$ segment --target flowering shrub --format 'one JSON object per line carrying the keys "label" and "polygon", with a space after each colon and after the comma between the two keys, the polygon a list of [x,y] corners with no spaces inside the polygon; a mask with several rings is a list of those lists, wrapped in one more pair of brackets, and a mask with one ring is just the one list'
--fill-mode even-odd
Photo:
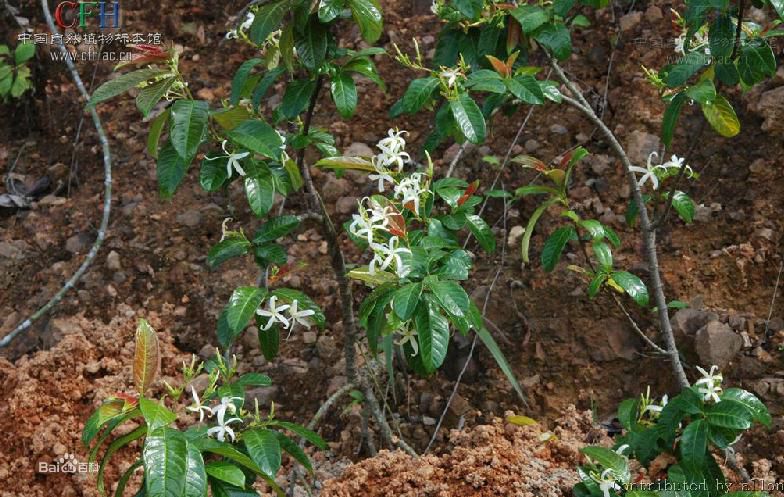
{"label": "flowering shrub", "polygon": [[[658,403],[651,399],[649,391],[638,399],[629,399],[622,402],[618,409],[618,418],[624,430],[623,436],[617,438],[613,450],[597,446],[582,449],[589,462],[578,470],[582,482],[573,487],[576,497],[606,497],[622,495],[629,497],[651,497],[675,495],[706,496],[762,497],[767,493],[760,491],[730,491],[731,486],[715,458],[713,451],[730,449],[755,422],[769,428],[773,420],[764,404],[750,392],[737,388],[722,389],[722,376],[715,365],[708,371],[697,367],[702,376],[693,387],[685,389],[671,400],[665,395]],[[634,458],[644,467],[652,469],[654,460],[669,461],[663,466],[657,465],[662,474],[649,474],[650,483],[643,483],[633,478],[629,458]]]}
{"label": "flowering shrub", "polygon": [[[160,360],[156,332],[142,319],[137,329],[133,372],[136,389],[135,394],[120,393],[104,401],[85,424],[81,441],[90,448],[90,462],[96,460],[102,448],[114,431],[124,424],[131,423],[138,426],[127,434],[115,437],[106,447],[99,468],[97,482],[99,491],[105,495],[104,469],[115,453],[135,441],[140,441],[142,448],[141,456],[125,471],[118,481],[115,497],[121,497],[131,477],[138,468],[143,468],[143,484],[136,495],[157,495],[195,497],[207,495],[208,486],[214,496],[244,494],[259,477],[282,496],[282,490],[273,480],[281,466],[281,455],[283,450],[312,472],[310,460],[296,442],[286,435],[286,430],[324,449],[327,445],[317,434],[301,426],[276,419],[273,405],[266,414],[262,414],[257,403],[253,406],[245,406],[245,387],[272,385],[270,378],[263,374],[253,373],[237,376],[235,361],[225,362],[220,354],[206,364],[200,363],[183,364],[183,383],[176,386],[166,384],[168,394],[159,399],[148,397],[147,393],[156,378]],[[204,370],[208,373],[209,382],[200,394],[191,383],[192,404],[186,405],[180,401],[186,386]],[[188,412],[199,417],[195,424]]]}
{"label": "flowering shrub", "polygon": [[481,313],[459,282],[467,280],[473,265],[473,255],[460,246],[459,235],[461,231],[471,232],[485,251],[494,252],[496,244],[492,230],[475,211],[483,198],[477,193],[478,181],[471,183],[455,178],[433,179],[433,165],[428,154],[427,169],[405,172],[403,165],[409,157],[405,150],[405,131],[389,130],[389,135],[378,143],[380,153],[373,157],[335,157],[318,161],[318,167],[361,170],[369,173],[369,179],[377,182],[378,194],[359,200],[358,211],[347,224],[347,231],[356,244],[372,253],[370,264],[348,272],[349,277],[363,281],[373,289],[360,306],[359,318],[367,333],[368,345],[373,352],[384,351],[388,361],[392,361],[394,345],[402,346],[407,364],[420,374],[430,374],[441,366],[446,356],[452,327],[464,335],[473,330],[488,348],[520,396],[522,391],[497,345],[485,328]]}

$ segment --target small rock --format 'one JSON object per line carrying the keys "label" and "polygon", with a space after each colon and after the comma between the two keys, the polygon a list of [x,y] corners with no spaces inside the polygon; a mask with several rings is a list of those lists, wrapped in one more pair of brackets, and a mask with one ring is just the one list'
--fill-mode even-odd
{"label": "small rock", "polygon": [[746,322],[746,318],[737,314],[731,314],[728,318],[728,323],[730,327],[737,331],[744,331],[747,327]]}
{"label": "small rock", "polygon": [[316,343],[316,352],[319,358],[326,361],[332,361],[338,357],[338,349],[334,337],[330,336],[320,336]]}
{"label": "small rock", "polygon": [[303,342],[304,344],[308,344],[308,345],[316,343],[318,336],[317,338],[317,333],[313,331],[307,331],[302,334]]}
{"label": "small rock", "polygon": [[247,403],[246,405],[253,406],[257,400],[260,407],[269,407],[279,393],[279,386],[275,385],[264,387],[258,387],[250,389],[245,392],[245,396]]}
{"label": "small rock", "polygon": [[655,5],[651,5],[646,9],[645,13],[645,17],[647,21],[652,22],[658,21],[662,19],[663,15],[661,9]]}
{"label": "small rock", "polygon": [[0,257],[19,260],[24,259],[31,246],[22,240],[16,240],[9,242],[0,242]]}
{"label": "small rock", "polygon": [[67,251],[73,254],[80,254],[86,252],[87,248],[90,243],[90,237],[86,234],[78,234],[70,237],[66,242],[65,247]]}
{"label": "small rock", "polygon": [[696,206],[694,218],[694,222],[705,223],[710,222],[712,214],[712,210],[708,207],[702,204]]}
{"label": "small rock", "polygon": [[651,152],[658,152],[661,145],[660,138],[656,135],[639,130],[635,130],[630,133],[627,139],[627,154],[631,162],[637,165],[645,164]]}
{"label": "small rock", "polygon": [[736,333],[727,325],[718,321],[711,321],[703,327],[696,333],[694,345],[697,354],[703,365],[716,365],[720,368],[726,367],[735,356],[742,348],[743,344],[743,340],[740,335]]}
{"label": "small rock", "polygon": [[585,143],[589,140],[589,136],[586,134],[581,132],[577,134],[575,138],[579,143]]}
{"label": "small rock", "polygon": [[346,215],[354,212],[357,208],[357,197],[350,196],[339,198],[336,203],[336,211],[341,214]]}
{"label": "small rock", "polygon": [[762,172],[767,169],[767,164],[765,160],[761,158],[755,160],[749,165],[749,169],[752,174],[757,174]]}
{"label": "small rock", "polygon": [[436,422],[436,419],[428,416],[424,416],[423,415],[422,420],[423,425],[428,426],[435,426]]}
{"label": "small rock", "polygon": [[216,346],[209,344],[205,344],[200,350],[198,356],[204,361],[208,360],[215,357],[216,351]]}
{"label": "small rock", "polygon": [[560,124],[552,124],[549,129],[551,133],[563,135],[568,133],[568,129],[564,126]]}
{"label": "small rock", "polygon": [[710,321],[718,320],[718,315],[714,313],[693,308],[685,308],[677,311],[671,319],[671,323],[674,334],[677,341],[682,340],[688,340],[694,337],[698,330],[705,326]]}
{"label": "small rock", "polygon": [[520,225],[516,225],[511,228],[509,232],[508,239],[508,247],[515,247],[520,239],[523,235],[525,231],[524,227]]}
{"label": "small rock", "polygon": [[122,269],[122,265],[121,264],[119,255],[116,251],[112,250],[107,256],[106,260],[107,268],[114,271],[118,271]]}
{"label": "small rock", "polygon": [[762,93],[756,105],[755,109],[765,120],[761,126],[763,130],[773,134],[784,136],[784,85]]}
{"label": "small rock", "polygon": [[322,191],[324,198],[327,202],[334,202],[338,199],[346,196],[351,190],[351,184],[347,179],[330,177],[324,185]]}
{"label": "small rock", "polygon": [[773,236],[773,230],[769,228],[762,228],[760,229],[759,229],[754,232],[754,236],[758,238],[763,238],[768,240],[772,240]]}
{"label": "small rock", "polygon": [[527,139],[524,145],[526,151],[530,153],[535,152],[538,148],[539,150],[540,146],[539,142],[533,139]]}
{"label": "small rock", "polygon": [[344,151],[344,155],[347,156],[370,157],[375,155],[371,147],[364,143],[360,142],[355,142],[350,145]]}
{"label": "small rock", "polygon": [[180,214],[176,216],[176,221],[180,224],[192,228],[197,226],[201,223],[202,217],[201,213],[197,210],[191,209]]}
{"label": "small rock", "polygon": [[619,24],[621,31],[627,31],[632,29],[639,24],[642,18],[642,12],[638,11],[634,11],[621,17],[619,20]]}

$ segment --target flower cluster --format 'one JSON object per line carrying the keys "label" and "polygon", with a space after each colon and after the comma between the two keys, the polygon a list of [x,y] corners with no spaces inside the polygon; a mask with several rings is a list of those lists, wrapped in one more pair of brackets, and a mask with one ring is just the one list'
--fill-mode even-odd
{"label": "flower cluster", "polygon": [[429,193],[429,189],[423,186],[423,178],[426,176],[422,173],[414,173],[399,182],[394,189],[394,198],[400,200],[404,206],[414,213],[418,215],[421,197],[425,193]]}
{"label": "flower cluster", "polygon": [[703,377],[695,382],[698,392],[703,396],[703,400],[707,401],[711,400],[715,402],[720,402],[719,394],[722,392],[722,384],[723,378],[717,365],[712,365],[709,372],[698,366],[697,367],[698,371],[702,374]]}
{"label": "flower cluster", "polygon": [[369,265],[369,274],[374,275],[377,269],[384,271],[391,267],[394,261],[394,268],[397,275],[401,278],[406,277],[411,270],[403,262],[401,254],[411,254],[410,249],[399,245],[399,238],[393,235],[386,244],[380,243],[371,243],[370,246],[374,252],[374,256]]}
{"label": "flower cluster", "polygon": [[673,154],[670,160],[660,164],[653,164],[653,159],[658,157],[658,153],[652,151],[648,158],[646,167],[633,166],[629,169],[636,173],[641,173],[644,175],[638,180],[638,184],[641,188],[646,182],[650,181],[652,188],[655,190],[659,189],[660,179],[664,179],[681,170],[681,168],[685,168],[685,173],[688,178],[696,175],[690,165],[684,164],[686,158],[681,158]]}
{"label": "flower cluster", "polygon": [[[378,231],[389,231],[389,217],[394,212],[391,206],[382,207],[377,201],[371,198],[366,197],[359,202],[358,214],[354,214],[349,229],[351,234],[360,239],[367,240],[367,244],[372,244],[374,240],[374,234]],[[367,208],[365,205],[367,201]]]}
{"label": "flower cluster", "polygon": [[232,153],[228,152],[226,148],[227,140],[223,140],[221,145],[224,155],[220,155],[215,157],[210,157],[204,160],[209,161],[216,160],[222,158],[227,158],[227,163],[226,167],[227,171],[227,177],[231,178],[235,170],[239,176],[244,176],[247,174],[239,162],[249,156],[251,152]]}
{"label": "flower cluster", "polygon": [[199,398],[195,388],[192,386],[193,405],[185,408],[190,411],[199,413],[199,422],[204,422],[205,413],[209,417],[215,416],[217,420],[217,425],[207,430],[208,436],[214,436],[221,442],[225,441],[227,434],[232,443],[236,437],[234,430],[229,426],[233,423],[242,422],[241,418],[235,417],[226,420],[226,414],[227,410],[232,415],[237,413],[237,408],[233,400],[244,400],[239,397],[223,397],[218,405],[211,408],[203,404]]}
{"label": "flower cluster", "polygon": [[[255,311],[257,315],[267,318],[267,324],[261,329],[267,332],[274,324],[278,324],[283,328],[292,331],[295,325],[299,324],[307,328],[313,325],[313,321],[309,317],[314,315],[315,311],[310,309],[298,310],[299,301],[295,299],[289,304],[277,305],[278,297],[274,295],[268,299],[268,305],[267,309],[260,308]],[[286,316],[282,313],[288,311]]]}
{"label": "flower cluster", "polygon": [[659,404],[657,404],[651,400],[650,395],[650,386],[648,386],[646,393],[642,398],[642,408],[641,415],[648,414],[652,419],[656,419],[660,416],[663,409],[668,403],[669,399],[667,393],[663,396]]}

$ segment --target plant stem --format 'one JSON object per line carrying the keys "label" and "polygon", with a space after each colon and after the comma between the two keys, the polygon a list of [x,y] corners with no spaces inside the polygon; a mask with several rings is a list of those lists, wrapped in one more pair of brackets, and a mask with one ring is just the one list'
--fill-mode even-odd
{"label": "plant stem", "polygon": [[[21,323],[13,330],[0,340],[0,348],[6,347],[17,335],[31,327],[32,323],[48,312],[62,300],[67,292],[75,286],[91,265],[95,258],[106,237],[110,217],[112,190],[112,163],[110,147],[99,116],[95,108],[91,106],[89,110],[102,148],[104,168],[104,197],[102,217],[97,236],[90,250],[82,263],[79,267],[63,286],[49,301]],[[77,70],[69,56],[67,50],[60,40],[58,47],[63,54],[74,83],[85,102],[89,101],[90,97]],[[42,0],[41,5],[49,28],[52,33],[58,33],[54,23],[46,0]]]}
{"label": "plant stem", "polygon": [[550,58],[551,65],[559,78],[569,90],[575,98],[564,96],[565,101],[579,110],[594,124],[598,127],[605,136],[623,165],[635,200],[639,208],[640,224],[642,232],[642,240],[648,265],[650,281],[660,323],[660,328],[677,382],[681,388],[686,388],[690,385],[681,362],[668,313],[668,309],[656,250],[656,233],[649,217],[647,209],[643,200],[642,193],[635,176],[631,169],[632,165],[625,151],[613,133],[596,114],[577,88],[567,77],[554,58]]}

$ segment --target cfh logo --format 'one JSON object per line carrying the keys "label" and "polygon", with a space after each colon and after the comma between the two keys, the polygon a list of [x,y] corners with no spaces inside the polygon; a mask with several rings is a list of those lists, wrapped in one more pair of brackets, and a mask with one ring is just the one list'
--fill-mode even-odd
{"label": "cfh logo", "polygon": [[[86,28],[89,18],[94,17],[98,19],[98,24],[101,29],[110,28],[120,28],[120,15],[121,9],[119,1],[108,2],[104,1],[62,1],[57,6],[55,10],[55,20],[58,26],[62,28],[72,28],[78,23],[79,28]],[[107,21],[113,21],[108,24]]]}
{"label": "cfh logo", "polygon": [[39,473],[85,473],[98,471],[99,467],[98,463],[87,463],[78,461],[74,454],[66,453],[63,456],[51,463],[39,461],[38,470]]}

